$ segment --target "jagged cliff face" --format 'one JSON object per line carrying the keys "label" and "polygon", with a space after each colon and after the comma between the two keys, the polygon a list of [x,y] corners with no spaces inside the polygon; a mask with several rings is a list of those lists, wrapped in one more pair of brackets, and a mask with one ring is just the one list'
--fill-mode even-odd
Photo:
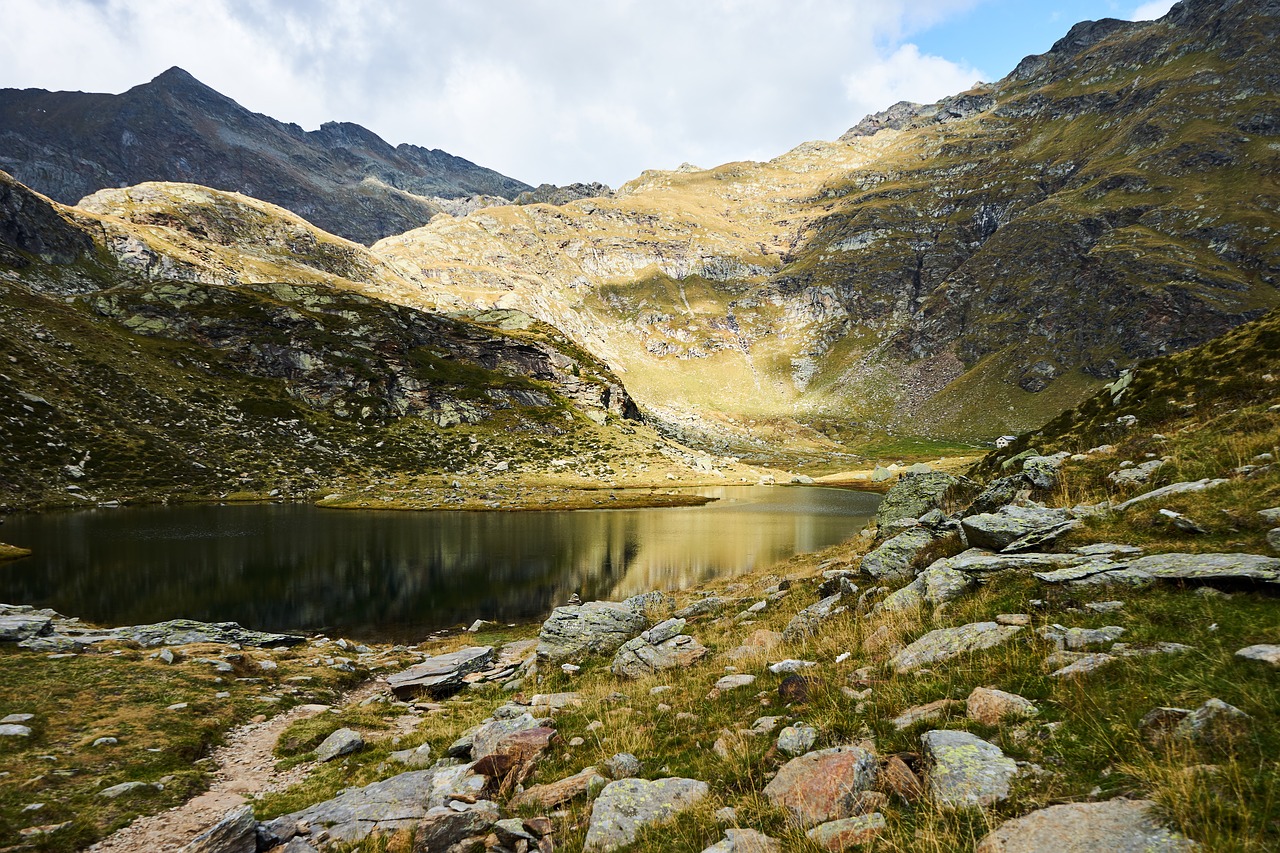
{"label": "jagged cliff face", "polygon": [[363,248],[320,231],[292,214],[244,197],[184,185],[155,185],[105,193],[84,209],[62,207],[0,173],[0,506],[117,499],[152,499],[275,489],[296,497],[384,477],[438,475],[483,478],[497,465],[524,475],[556,470],[608,476],[596,455],[681,462],[682,454],[639,423],[639,413],[616,375],[557,331],[519,312],[489,311],[445,317],[379,299],[376,291],[413,285]]}
{"label": "jagged cliff face", "polygon": [[511,199],[530,186],[447,153],[403,144],[394,148],[360,125],[332,122],[312,132],[249,111],[175,67],[151,81],[118,95],[0,89],[0,167],[23,183],[62,203],[72,204],[98,190],[153,181],[180,181],[241,193],[286,207],[331,232],[364,243],[422,225],[448,206],[438,200],[486,195]]}
{"label": "jagged cliff face", "polygon": [[615,366],[639,401],[680,428],[746,442],[773,418],[794,418],[820,426],[836,422],[979,438],[1032,426],[1078,400],[1133,361],[1202,342],[1280,303],[1280,239],[1275,232],[1280,157],[1278,3],[1186,0],[1159,23],[1105,21],[1078,25],[1046,55],[1027,58],[1008,78],[926,108],[903,104],[864,121],[838,142],[807,144],[769,163],[738,163],[711,170],[647,173],[615,194],[556,207],[495,208],[431,225],[375,244],[374,253],[411,268],[430,304],[517,307],[558,325]]}

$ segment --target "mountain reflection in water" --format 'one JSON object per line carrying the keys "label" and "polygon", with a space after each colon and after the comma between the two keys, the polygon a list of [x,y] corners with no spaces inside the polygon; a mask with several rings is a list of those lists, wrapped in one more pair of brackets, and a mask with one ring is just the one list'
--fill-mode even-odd
{"label": "mountain reflection in water", "polygon": [[0,568],[0,601],[46,606],[100,625],[136,624],[180,617],[212,621],[233,621],[261,630],[327,631],[359,639],[419,641],[430,631],[482,618],[509,621],[539,618],[576,591],[585,599],[622,597],[655,589],[672,590],[770,565],[797,553],[818,550],[854,535],[876,511],[879,495],[820,488],[722,487],[698,491],[721,499],[704,507],[605,511],[491,513],[338,511],[297,504],[153,507],[10,517],[4,529],[5,541],[34,550],[33,556]]}

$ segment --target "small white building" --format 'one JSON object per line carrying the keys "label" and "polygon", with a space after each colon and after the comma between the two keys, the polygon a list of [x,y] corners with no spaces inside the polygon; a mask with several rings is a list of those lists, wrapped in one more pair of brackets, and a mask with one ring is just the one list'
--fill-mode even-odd
{"label": "small white building", "polygon": [[995,444],[996,448],[1001,449],[1006,448],[1015,441],[1017,437],[1012,435],[1003,435],[995,440]]}

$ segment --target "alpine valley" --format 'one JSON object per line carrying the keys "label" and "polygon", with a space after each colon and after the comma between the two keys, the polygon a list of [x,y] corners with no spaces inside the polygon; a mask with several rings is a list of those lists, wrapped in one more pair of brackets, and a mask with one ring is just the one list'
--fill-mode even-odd
{"label": "alpine valley", "polygon": [[[1159,21],[1085,21],[1003,78],[927,105],[900,103],[857,121],[837,140],[804,142],[770,160],[646,172],[615,190],[598,183],[535,187],[439,150],[387,143],[359,125],[331,122],[312,132],[247,110],[176,67],[120,95],[0,89],[0,512],[202,501],[302,500],[330,508],[503,510],[688,505],[706,501],[677,486],[828,483],[888,492],[874,524],[833,548],[702,587],[556,608],[539,626],[483,623],[409,647],[271,634],[194,622],[102,630],[25,605],[0,605],[0,846],[5,850],[141,850],[234,851],[831,850],[1273,850],[1280,846],[1280,620],[1280,91],[1280,0],[1181,0]],[[21,571],[23,552],[0,544],[0,571]]]}

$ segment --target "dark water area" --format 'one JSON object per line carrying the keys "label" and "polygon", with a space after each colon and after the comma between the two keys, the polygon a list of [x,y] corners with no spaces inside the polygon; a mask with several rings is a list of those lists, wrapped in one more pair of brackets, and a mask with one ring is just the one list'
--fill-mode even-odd
{"label": "dark water area", "polygon": [[421,641],[430,631],[468,624],[477,617],[507,622],[540,618],[577,591],[583,599],[618,598],[655,589],[672,590],[770,565],[798,553],[819,550],[855,535],[876,511],[880,495],[825,488],[722,487],[695,491],[719,498],[704,507],[572,512],[388,512],[320,509],[304,504],[212,505],[128,508],[11,516],[0,531],[6,542],[34,550],[32,557],[0,565],[0,602],[46,607],[101,625],[140,624],[181,617],[209,621],[233,621],[258,630],[331,633],[371,641]]}

